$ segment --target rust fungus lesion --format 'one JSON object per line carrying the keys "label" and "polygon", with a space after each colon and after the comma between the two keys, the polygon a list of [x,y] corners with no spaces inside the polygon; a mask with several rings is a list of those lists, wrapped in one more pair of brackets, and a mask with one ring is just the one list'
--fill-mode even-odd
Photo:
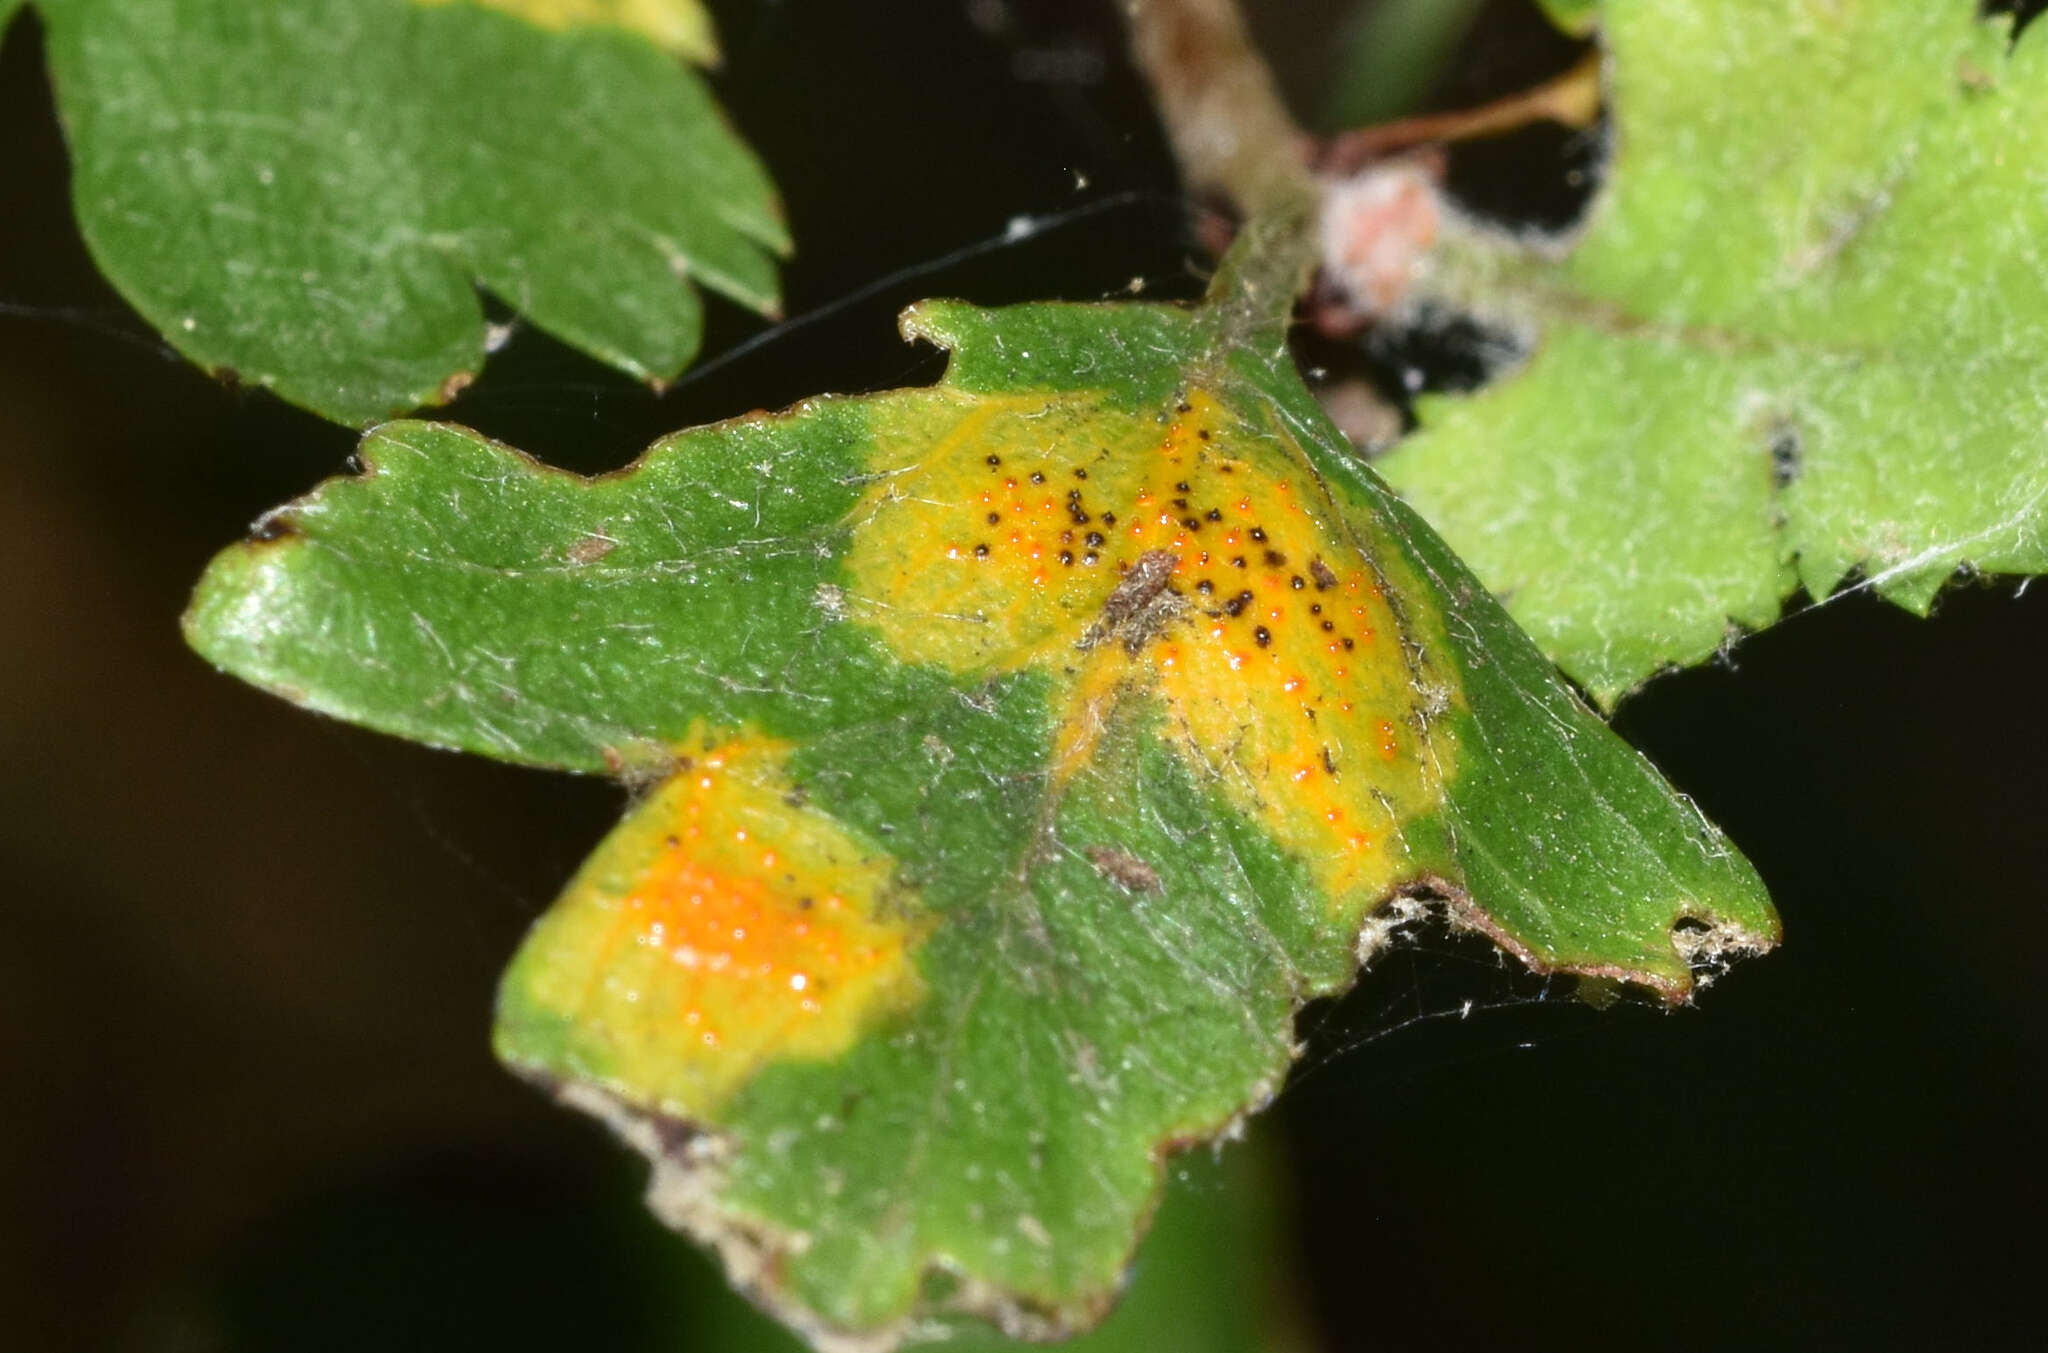
{"label": "rust fungus lesion", "polygon": [[1095,845],[1085,849],[1086,857],[1103,876],[1124,891],[1136,893],[1157,893],[1164,890],[1156,868],[1130,852],[1113,846]]}
{"label": "rust fungus lesion", "polygon": [[863,602],[851,615],[881,632],[899,658],[978,676],[1033,669],[1053,676],[1057,728],[1049,769],[1055,787],[1088,762],[1125,701],[1159,701],[1171,742],[1224,797],[1265,824],[1347,910],[1387,888],[1404,867],[1401,822],[1435,807],[1442,759],[1428,737],[1403,620],[1340,506],[1283,434],[1252,427],[1207,390],[1195,388],[1150,411],[1119,410],[1088,394],[1006,399],[942,390],[907,400],[878,437],[874,488],[855,512],[845,591]]}
{"label": "rust fungus lesion", "polygon": [[922,986],[910,954],[923,930],[894,883],[894,863],[799,793],[781,770],[788,748],[760,737],[696,737],[669,776],[604,843],[527,942],[506,981],[508,1057],[519,1061],[519,1033],[556,1022],[573,1031],[579,1060],[650,1108],[686,1115],[711,1112],[762,1067],[779,1059],[830,1057],[846,1049],[869,1020],[917,998]]}
{"label": "rust fungus lesion", "polygon": [[1152,549],[1122,568],[1121,578],[1103,602],[1098,617],[1076,644],[1085,651],[1116,638],[1129,656],[1136,656],[1150,639],[1160,634],[1188,610],[1186,601],[1171,582],[1181,558],[1174,552]]}

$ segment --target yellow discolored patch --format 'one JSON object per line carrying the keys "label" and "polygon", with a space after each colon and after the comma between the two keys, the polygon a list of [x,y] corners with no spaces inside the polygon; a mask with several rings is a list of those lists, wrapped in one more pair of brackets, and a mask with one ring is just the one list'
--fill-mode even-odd
{"label": "yellow discolored patch", "polygon": [[1383,583],[1293,446],[1249,426],[1200,390],[1155,417],[1115,410],[1088,394],[997,399],[941,389],[891,418],[873,468],[880,477],[859,508],[849,565],[851,614],[881,630],[899,657],[968,674],[1043,669],[1062,681],[1063,718],[1052,764],[1065,776],[1085,759],[1116,701],[1145,689],[1162,696],[1183,750],[1308,867],[1344,910],[1383,893],[1404,870],[1401,823],[1436,807],[1447,747],[1425,738],[1421,699]]}
{"label": "yellow discolored patch", "polygon": [[711,18],[699,0],[415,0],[419,5],[432,6],[467,2],[511,14],[546,29],[559,31],[573,28],[612,27],[637,33],[676,55],[701,64],[713,64],[720,58]]}
{"label": "yellow discolored patch", "polygon": [[[606,840],[530,938],[508,976],[502,1039],[512,1060],[521,1061],[521,1029],[570,1029],[568,1055],[594,1075],[669,1113],[700,1115],[715,1108],[765,1063],[784,1058],[828,1058],[843,1052],[870,1018],[915,1000],[922,986],[909,954],[919,929],[909,918],[885,914],[893,861],[859,843],[832,817],[806,803],[780,770],[787,748],[760,738],[707,741]],[[529,1059],[554,1064],[560,1055]]]}

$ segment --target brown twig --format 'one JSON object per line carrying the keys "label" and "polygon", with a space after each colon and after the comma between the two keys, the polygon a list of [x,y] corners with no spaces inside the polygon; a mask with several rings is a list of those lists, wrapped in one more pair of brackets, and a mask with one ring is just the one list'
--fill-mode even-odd
{"label": "brown twig", "polygon": [[1226,332],[1244,340],[1280,337],[1295,300],[1306,288],[1315,260],[1314,228],[1319,192],[1306,160],[1311,143],[1286,113],[1268,68],[1251,44],[1233,0],[1126,0],[1134,58],[1151,85],[1157,107],[1190,188],[1225,195],[1244,217],[1244,225],[1209,290],[1211,302],[1224,307]]}
{"label": "brown twig", "polygon": [[1568,71],[1536,87],[1469,109],[1407,118],[1339,134],[1325,144],[1317,166],[1327,174],[1348,175],[1373,162],[1418,146],[1493,136],[1546,120],[1577,128],[1589,127],[1599,118],[1600,100],[1600,55],[1593,51]]}

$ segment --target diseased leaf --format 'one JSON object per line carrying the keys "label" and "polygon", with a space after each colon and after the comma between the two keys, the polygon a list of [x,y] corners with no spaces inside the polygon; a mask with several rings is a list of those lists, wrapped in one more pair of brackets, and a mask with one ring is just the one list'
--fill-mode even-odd
{"label": "diseased leaf", "polygon": [[2008,23],[1978,21],[1972,0],[1756,4],[1725,0],[1645,0],[1602,10],[1616,141],[1610,184],[1570,254],[1552,263],[1499,239],[1465,232],[1443,259],[1456,300],[1541,335],[1527,368],[1472,397],[1424,400],[1421,431],[1385,460],[1384,471],[1502,597],[1534,638],[1599,700],[1609,704],[1664,664],[1697,662],[1728,640],[1729,625],[1765,626],[1798,585],[1822,597],[1859,571],[1897,603],[1921,612],[1959,567],[2019,573],[2048,569],[2048,391],[2037,375],[2048,319],[2048,51],[2032,33],[2008,53]]}
{"label": "diseased leaf", "polygon": [[939,386],[806,404],[671,436],[625,473],[583,481],[455,427],[400,422],[365,439],[362,476],[329,482],[215,561],[187,619],[190,641],[223,668],[317,709],[439,745],[638,780],[647,791],[534,930],[502,986],[497,1047],[509,1064],[609,1122],[653,1160],[656,1210],[719,1248],[736,1282],[811,1337],[889,1344],[930,1314],[962,1310],[1040,1337],[1086,1327],[1108,1307],[1172,1150],[1224,1134],[1274,1093],[1295,1053],[1292,1014],[1340,987],[1426,895],[1539,967],[1625,977],[1681,999],[1702,952],[1771,944],[1777,921],[1741,857],[1573,696],[1437,538],[1354,459],[1299,382],[1278,333],[1241,329],[1236,308],[1039,305],[993,312],[941,302],[910,311],[905,329],[953,350]]}
{"label": "diseased leaf", "polygon": [[42,0],[54,84],[73,159],[75,209],[96,261],[114,284],[189,359],[343,422],[363,424],[448,398],[482,368],[488,335],[476,287],[490,289],[562,340],[642,379],[671,379],[695,356],[702,323],[693,280],[764,312],[778,303],[773,253],[789,247],[770,183],[695,75],[649,38],[659,23],[666,43],[704,54],[709,32],[695,3],[414,0]]}
{"label": "diseased leaf", "polygon": [[719,53],[711,19],[700,0],[416,0],[426,5],[474,3],[515,15],[544,28],[558,30],[586,27],[613,27],[637,33],[684,58],[706,64],[717,62]]}

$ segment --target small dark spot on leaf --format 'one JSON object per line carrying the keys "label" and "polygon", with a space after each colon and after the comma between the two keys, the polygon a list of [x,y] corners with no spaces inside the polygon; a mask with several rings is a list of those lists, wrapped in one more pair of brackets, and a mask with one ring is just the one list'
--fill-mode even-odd
{"label": "small dark spot on leaf", "polygon": [[601,535],[586,535],[568,548],[566,554],[568,561],[577,565],[587,565],[602,559],[616,548],[617,541]]}
{"label": "small dark spot on leaf", "polygon": [[1799,430],[1788,422],[1779,422],[1771,430],[1770,450],[1773,485],[1777,489],[1785,489],[1798,479],[1803,469],[1803,449]]}
{"label": "small dark spot on leaf", "polygon": [[1128,892],[1161,892],[1162,887],[1158,874],[1151,866],[1137,856],[1117,848],[1105,846],[1089,846],[1086,851],[1087,858],[1109,881]]}

